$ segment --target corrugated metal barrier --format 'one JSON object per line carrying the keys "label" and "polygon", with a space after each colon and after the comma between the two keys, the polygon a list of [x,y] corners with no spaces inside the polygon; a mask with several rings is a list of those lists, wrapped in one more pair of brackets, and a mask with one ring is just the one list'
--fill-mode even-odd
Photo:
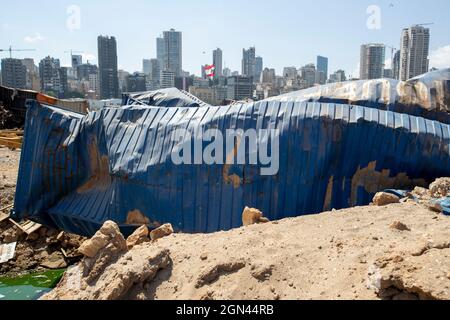
{"label": "corrugated metal barrier", "polygon": [[[426,185],[437,177],[450,176],[449,156],[450,126],[444,123],[406,114],[355,105],[298,101],[272,100],[221,107],[174,107],[128,106],[104,109],[84,116],[33,102],[29,103],[15,204],[13,214],[16,219],[27,218],[49,225],[55,225],[67,231],[91,236],[105,220],[111,219],[119,223],[125,233],[129,233],[135,226],[144,223],[172,223],[175,229],[187,232],[212,232],[242,226],[241,215],[245,206],[260,208],[270,220],[368,204],[376,192],[386,189],[406,189],[419,185]],[[187,164],[175,165],[171,157],[178,145],[172,139],[177,129],[186,129],[194,135],[200,128],[204,131],[214,128],[225,134],[227,129],[271,129],[279,132],[279,169],[276,175],[261,176],[261,169],[265,167],[259,157],[257,164],[234,165],[230,164]],[[233,158],[236,150],[223,149],[224,158]],[[256,136],[257,146],[265,144],[267,137]],[[245,148],[246,159],[250,159],[256,150]],[[210,142],[200,141],[203,150]],[[187,139],[192,146],[200,142]]]}

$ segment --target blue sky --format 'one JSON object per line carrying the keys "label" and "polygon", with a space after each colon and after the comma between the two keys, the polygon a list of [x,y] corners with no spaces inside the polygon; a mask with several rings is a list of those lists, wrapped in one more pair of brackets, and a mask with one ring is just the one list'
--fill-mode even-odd
{"label": "blue sky", "polygon": [[[279,0],[275,1],[255,0],[240,1],[234,0],[194,0],[190,1],[160,0],[57,0],[16,0],[3,2],[0,14],[0,48],[6,48],[10,45],[17,48],[35,48],[36,52],[14,53],[17,58],[32,57],[38,61],[47,55],[61,58],[64,65],[69,63],[69,54],[64,52],[72,49],[81,51],[95,63],[97,54],[97,36],[101,34],[114,35],[118,41],[119,66],[128,71],[136,71],[142,69],[142,59],[156,57],[156,37],[166,30],[174,28],[183,32],[183,69],[196,74],[200,74],[200,65],[211,62],[212,50],[219,46],[223,51],[226,66],[233,70],[240,70],[242,48],[255,45],[257,54],[263,56],[265,67],[274,67],[279,74],[284,66],[300,66],[315,61],[317,54],[329,57],[330,72],[342,68],[352,75],[357,70],[359,59],[359,48],[362,43],[373,42],[383,43],[399,48],[401,28],[418,23],[435,22],[431,27],[432,64],[439,67],[450,66],[450,1],[446,0],[332,0],[303,1],[299,0]],[[381,29],[367,29],[369,15],[366,11],[371,4],[381,8]],[[67,20],[71,17],[66,11],[72,4],[80,7],[80,28],[73,30],[67,29]],[[7,57],[6,53],[0,53],[0,57]]]}

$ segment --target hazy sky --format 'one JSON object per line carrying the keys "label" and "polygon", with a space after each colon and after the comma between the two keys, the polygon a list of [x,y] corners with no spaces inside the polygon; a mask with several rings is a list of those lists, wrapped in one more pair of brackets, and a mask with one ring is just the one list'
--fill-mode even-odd
{"label": "hazy sky", "polygon": [[[264,67],[274,67],[280,74],[284,66],[301,66],[315,61],[318,54],[329,57],[330,72],[342,68],[352,75],[358,69],[360,44],[370,42],[382,43],[399,48],[401,29],[413,24],[433,22],[431,34],[432,66],[450,67],[450,1],[446,0],[316,0],[312,1],[292,0],[267,1],[263,0],[194,0],[190,1],[160,0],[57,0],[18,0],[10,1],[2,0],[2,8],[0,12],[0,48],[6,48],[10,45],[17,48],[34,48],[36,52],[14,53],[17,58],[31,57],[38,61],[47,55],[61,58],[63,65],[69,65],[69,49],[81,51],[95,64],[97,53],[97,35],[102,34],[116,36],[118,43],[119,67],[129,71],[142,70],[142,59],[156,57],[156,38],[165,30],[174,28],[183,32],[183,70],[199,74],[201,65],[212,62],[212,50],[219,47],[223,50],[225,65],[233,70],[241,70],[242,49],[256,45],[257,55],[264,57]],[[366,12],[370,5],[377,5],[381,11],[380,28],[367,28],[367,22],[372,16]],[[71,11],[73,4],[80,9],[80,25],[75,11]],[[7,53],[0,53],[0,57],[6,57]],[[387,50],[387,59],[392,54]]]}

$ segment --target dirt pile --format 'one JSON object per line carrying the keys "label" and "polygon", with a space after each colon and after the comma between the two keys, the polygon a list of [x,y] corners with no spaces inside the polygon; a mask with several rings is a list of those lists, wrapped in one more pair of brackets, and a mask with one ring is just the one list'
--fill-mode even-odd
{"label": "dirt pile", "polygon": [[156,241],[147,240],[128,249],[125,240],[111,223],[107,226],[109,239],[121,239],[116,241],[108,241],[106,246],[98,250],[93,258],[85,257],[82,262],[68,271],[56,289],[46,295],[45,299],[318,299],[450,299],[450,218],[412,200],[402,199],[400,203],[379,206],[373,205],[247,226],[239,229],[211,234],[172,234]]}

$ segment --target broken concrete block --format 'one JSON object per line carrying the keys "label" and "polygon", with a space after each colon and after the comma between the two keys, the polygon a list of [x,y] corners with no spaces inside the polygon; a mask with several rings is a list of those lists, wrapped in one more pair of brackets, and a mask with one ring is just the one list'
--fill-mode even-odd
{"label": "broken concrete block", "polygon": [[440,178],[433,182],[429,187],[431,195],[434,198],[440,198],[450,196],[450,178]]}
{"label": "broken concrete block", "polygon": [[387,193],[383,192],[378,192],[373,199],[373,201],[374,205],[379,206],[384,206],[386,205],[400,203],[400,198],[392,194]]}
{"label": "broken concrete block", "polygon": [[126,251],[127,246],[126,241],[121,233],[119,228],[117,224],[111,221],[106,221],[102,227],[91,239],[87,240],[82,244],[78,250],[81,253],[85,256],[91,258],[95,257],[99,251],[105,247],[110,243],[114,243],[115,246],[121,249],[125,249]]}
{"label": "broken concrete block", "polygon": [[260,223],[265,223],[270,222],[269,219],[265,218],[260,210],[253,208],[245,207],[244,212],[243,210],[242,218],[243,226],[247,226]]}
{"label": "broken concrete block", "polygon": [[171,224],[165,224],[160,227],[152,231],[151,230],[150,236],[152,241],[154,241],[170,235],[174,233],[174,232],[173,228]]}
{"label": "broken concrete block", "polygon": [[135,246],[146,242],[150,241],[149,235],[149,231],[147,225],[143,225],[135,231],[132,235],[127,238],[127,246],[129,250]]}
{"label": "broken concrete block", "polygon": [[62,254],[58,252],[54,252],[54,253],[48,256],[40,265],[45,268],[50,269],[59,269],[66,268],[67,264]]}

